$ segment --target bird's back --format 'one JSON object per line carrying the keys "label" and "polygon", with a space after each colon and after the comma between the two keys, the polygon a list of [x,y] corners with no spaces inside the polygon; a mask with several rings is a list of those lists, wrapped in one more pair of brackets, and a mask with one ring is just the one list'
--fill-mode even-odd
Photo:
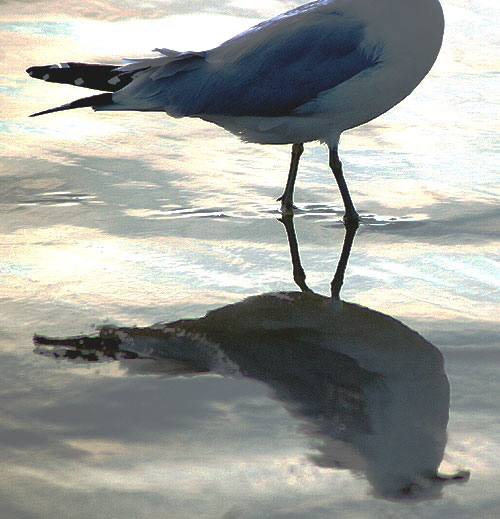
{"label": "bird's back", "polygon": [[444,23],[439,0],[321,0],[304,5],[258,25],[211,50],[203,52],[183,52],[161,49],[162,57],[143,59],[121,67],[117,66],[71,63],[55,66],[29,67],[28,74],[44,80],[105,89],[112,93],[93,96],[34,114],[38,115],[87,106],[100,110],[164,111],[175,117],[197,117],[217,124],[250,142],[282,144],[321,140],[335,150],[340,134],[345,130],[367,122],[387,111],[411,93],[432,67],[441,46]]}

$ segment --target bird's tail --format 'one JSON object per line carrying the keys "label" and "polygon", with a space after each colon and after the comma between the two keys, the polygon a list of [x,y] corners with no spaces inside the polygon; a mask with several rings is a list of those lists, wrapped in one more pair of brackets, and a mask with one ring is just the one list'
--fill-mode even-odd
{"label": "bird's tail", "polygon": [[117,65],[95,64],[69,62],[67,63],[30,67],[26,71],[31,77],[49,82],[73,85],[101,91],[114,92],[126,86],[132,79],[131,73],[121,70],[121,66]]}

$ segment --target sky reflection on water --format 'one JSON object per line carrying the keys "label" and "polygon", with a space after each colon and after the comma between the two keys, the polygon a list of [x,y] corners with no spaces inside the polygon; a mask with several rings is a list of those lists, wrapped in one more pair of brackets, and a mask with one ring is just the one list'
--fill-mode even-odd
{"label": "sky reflection on water", "polygon": [[[61,336],[91,332],[104,323],[131,326],[205,315],[206,311],[261,293],[294,289],[287,245],[275,202],[286,180],[289,149],[243,144],[221,130],[198,121],[172,120],[157,114],[97,114],[83,110],[28,120],[29,113],[76,98],[78,89],[32,81],[24,72],[26,66],[70,60],[115,62],[117,57],[147,54],[153,47],[204,48],[298,2],[155,2],[135,4],[126,1],[81,3],[66,0],[50,2],[0,2],[0,108],[0,234],[2,241],[0,299],[0,342],[2,361],[0,515],[11,518],[61,518],[116,517],[299,518],[356,517],[402,517],[443,518],[496,517],[500,504],[497,486],[499,359],[500,233],[497,114],[498,58],[493,50],[496,36],[492,0],[443,0],[448,25],[443,51],[433,71],[412,96],[371,124],[347,133],[342,139],[341,152],[350,189],[366,221],[357,234],[348,269],[342,298],[397,318],[420,333],[442,353],[451,388],[450,419],[442,471],[471,470],[469,483],[444,487],[441,499],[415,504],[400,504],[374,498],[369,483],[348,471],[323,469],[309,462],[310,438],[258,380],[224,378],[214,375],[172,378],[127,364],[58,362],[33,354],[32,333]],[[341,203],[326,165],[326,149],[309,144],[302,159],[296,198],[300,211],[295,220],[301,255],[311,289],[326,294],[343,238]],[[133,26],[142,37],[130,38]]]}

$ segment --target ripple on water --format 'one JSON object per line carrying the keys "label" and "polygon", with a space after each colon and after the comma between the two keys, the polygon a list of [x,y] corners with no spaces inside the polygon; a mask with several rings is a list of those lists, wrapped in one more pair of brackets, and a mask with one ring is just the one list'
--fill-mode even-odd
{"label": "ripple on water", "polygon": [[68,206],[94,204],[102,204],[105,202],[97,200],[95,195],[84,193],[60,192],[45,192],[36,195],[29,199],[20,200],[17,204],[19,206],[38,206],[42,205],[47,206]]}
{"label": "ripple on water", "polygon": [[177,208],[173,209],[160,209],[156,210],[146,209],[132,209],[125,211],[128,216],[150,220],[160,220],[186,218],[229,218],[231,215],[221,209],[215,208]]}

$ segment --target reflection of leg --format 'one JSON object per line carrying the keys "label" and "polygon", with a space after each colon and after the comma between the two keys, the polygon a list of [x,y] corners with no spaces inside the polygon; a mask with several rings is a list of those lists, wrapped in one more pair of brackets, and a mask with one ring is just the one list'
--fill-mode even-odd
{"label": "reflection of leg", "polygon": [[284,192],[277,200],[281,202],[281,211],[285,214],[293,214],[293,196],[294,186],[297,174],[299,160],[304,148],[303,143],[295,143],[292,147],[292,157],[286,186]]}
{"label": "reflection of leg", "polygon": [[331,284],[331,298],[340,299],[340,291],[343,283],[345,271],[354,239],[358,225],[349,225],[346,223],[345,235],[342,250],[335,274]]}
{"label": "reflection of leg", "polygon": [[303,292],[311,292],[305,281],[306,276],[301,264],[298,247],[298,244],[295,232],[293,220],[293,215],[285,215],[278,221],[281,221],[285,227],[289,245],[293,268],[293,277],[295,282]]}
{"label": "reflection of leg", "polygon": [[339,158],[337,148],[329,148],[329,164],[335,177],[338,186],[343,200],[345,209],[344,222],[346,225],[355,226],[359,226],[359,216],[356,211],[352,202],[348,188],[343,175],[342,164]]}

